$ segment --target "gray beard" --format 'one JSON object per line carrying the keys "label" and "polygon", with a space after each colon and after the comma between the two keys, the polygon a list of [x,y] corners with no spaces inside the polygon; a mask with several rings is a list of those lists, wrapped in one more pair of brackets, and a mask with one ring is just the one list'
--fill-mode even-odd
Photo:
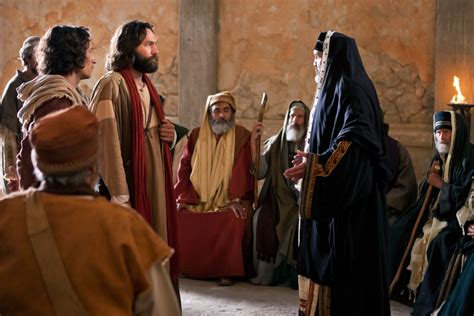
{"label": "gray beard", "polygon": [[439,154],[444,155],[448,154],[450,149],[450,144],[442,143],[435,141],[435,145],[437,150]]}
{"label": "gray beard", "polygon": [[229,130],[235,126],[235,119],[233,115],[232,118],[228,121],[224,121],[214,120],[210,118],[209,117],[209,121],[211,128],[212,132],[217,135],[221,135],[226,134]]}
{"label": "gray beard", "polygon": [[286,140],[292,142],[296,142],[296,143],[300,142],[303,138],[305,133],[305,129],[297,125],[288,125],[286,129]]}

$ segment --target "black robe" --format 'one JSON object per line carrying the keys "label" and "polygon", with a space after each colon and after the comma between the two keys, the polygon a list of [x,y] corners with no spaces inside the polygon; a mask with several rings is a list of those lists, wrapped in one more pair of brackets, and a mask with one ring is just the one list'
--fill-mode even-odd
{"label": "black robe", "polygon": [[439,312],[439,316],[455,316],[474,315],[474,244],[474,240],[470,237],[465,237],[460,243],[460,252],[467,257],[466,261],[463,266],[463,270],[458,279],[456,285]]}
{"label": "black robe", "polygon": [[386,278],[386,233],[388,226],[384,188],[389,172],[380,107],[374,86],[365,71],[354,40],[340,33],[334,33],[331,38],[327,61],[326,76],[323,80],[321,91],[316,107],[309,142],[310,155],[318,156],[319,163],[324,165],[337,150],[337,146],[342,142],[351,142],[348,149],[328,177],[316,177],[309,218],[302,209],[298,273],[319,284],[329,286],[331,290],[331,315],[389,315],[388,284]]}
{"label": "black robe", "polygon": [[[421,222],[416,231],[415,236],[419,237],[423,235],[422,228],[431,216],[448,223],[446,227],[432,240],[427,250],[428,266],[418,290],[414,315],[427,315],[434,310],[443,279],[451,258],[456,248],[456,243],[462,234],[455,215],[465,202],[469,191],[471,180],[470,174],[474,167],[474,151],[472,146],[469,142],[466,126],[463,119],[459,114],[452,112],[452,120],[455,125],[453,146],[450,171],[441,169],[441,175],[449,171],[449,179],[448,183],[443,183],[441,189],[433,188],[431,194],[428,198],[428,204],[422,215]],[[428,191],[429,185],[425,179],[420,186],[420,195],[415,205],[401,215],[389,229],[389,280],[394,283],[392,294],[393,298],[406,300],[408,292],[406,288],[410,278],[410,271],[406,270],[410,260],[410,255],[402,265],[403,254],[407,249],[409,239]],[[394,281],[395,276],[401,265],[402,272],[399,279]],[[432,161],[442,161],[436,150]]]}

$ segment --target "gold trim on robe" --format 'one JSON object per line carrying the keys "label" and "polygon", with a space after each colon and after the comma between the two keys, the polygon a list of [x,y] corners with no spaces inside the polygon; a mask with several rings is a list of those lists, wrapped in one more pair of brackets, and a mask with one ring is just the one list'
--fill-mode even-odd
{"label": "gold trim on robe", "polygon": [[317,176],[322,177],[328,177],[333,171],[347,152],[352,141],[343,140],[338,143],[337,147],[331,155],[326,163],[322,167],[319,163],[319,155],[312,153],[308,153],[301,194],[301,198],[300,213],[303,218],[310,219],[311,217],[311,210],[313,194]]}

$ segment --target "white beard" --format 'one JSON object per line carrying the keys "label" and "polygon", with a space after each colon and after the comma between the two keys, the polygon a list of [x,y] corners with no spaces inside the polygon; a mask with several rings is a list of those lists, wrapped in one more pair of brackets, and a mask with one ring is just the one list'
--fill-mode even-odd
{"label": "white beard", "polygon": [[435,145],[437,150],[439,154],[444,155],[448,154],[450,149],[450,144],[442,143],[435,141]]}
{"label": "white beard", "polygon": [[300,142],[303,138],[305,133],[305,129],[300,127],[301,126],[289,125],[288,126],[286,130],[286,140],[292,142]]}

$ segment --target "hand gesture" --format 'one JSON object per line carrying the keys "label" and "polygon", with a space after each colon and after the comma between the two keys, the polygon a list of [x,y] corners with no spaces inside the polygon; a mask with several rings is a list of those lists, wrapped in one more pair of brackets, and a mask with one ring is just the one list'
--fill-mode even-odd
{"label": "hand gesture", "polygon": [[163,119],[160,126],[159,127],[159,131],[160,139],[165,142],[171,143],[174,141],[175,131],[174,125],[168,120],[167,119]]}
{"label": "hand gesture", "polygon": [[259,122],[255,124],[255,125],[252,129],[250,140],[251,146],[251,153],[252,159],[255,163],[257,155],[260,155],[260,153],[257,153],[257,138],[263,134],[264,127],[262,123]]}
{"label": "hand gesture", "polygon": [[436,188],[441,189],[441,187],[443,183],[443,181],[438,173],[432,172],[429,175],[427,180],[429,184]]}
{"label": "hand gesture", "polygon": [[467,235],[472,237],[473,239],[474,237],[474,223],[470,223],[467,228],[467,232],[466,230]]}
{"label": "hand gesture", "polygon": [[187,204],[183,203],[177,203],[177,211],[187,211],[189,210],[189,206]]}
{"label": "hand gesture", "polygon": [[298,181],[299,179],[303,178],[305,170],[306,164],[306,159],[308,154],[304,152],[298,150],[292,161],[293,165],[294,166],[286,170],[283,174],[286,178],[294,182]]}
{"label": "hand gesture", "polygon": [[264,130],[264,127],[262,123],[261,122],[257,122],[252,129],[251,137],[251,141],[255,142],[257,139],[257,137],[262,135]]}

